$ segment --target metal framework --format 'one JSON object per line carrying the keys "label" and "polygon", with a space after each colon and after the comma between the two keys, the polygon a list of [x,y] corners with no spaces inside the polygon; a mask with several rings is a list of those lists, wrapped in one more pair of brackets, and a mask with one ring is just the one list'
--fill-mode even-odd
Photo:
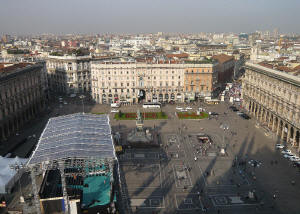
{"label": "metal framework", "polygon": [[[68,197],[66,189],[66,184],[65,177],[72,176],[83,176],[83,177],[92,172],[87,172],[84,168],[94,168],[103,164],[107,164],[111,172],[116,158],[115,152],[108,115],[99,115],[80,113],[74,114],[51,118],[48,122],[40,138],[36,148],[30,158],[26,166],[30,170],[31,174],[35,203],[38,213],[40,213],[40,205],[35,176],[42,173],[44,171],[58,169],[61,175],[63,195],[65,206],[65,213],[69,213],[68,201]],[[68,172],[64,169],[72,169],[72,168],[77,170]]]}

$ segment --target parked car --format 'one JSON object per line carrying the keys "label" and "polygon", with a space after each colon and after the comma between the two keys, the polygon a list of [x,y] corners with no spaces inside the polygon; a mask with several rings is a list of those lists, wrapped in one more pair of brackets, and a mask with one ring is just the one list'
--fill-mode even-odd
{"label": "parked car", "polygon": [[187,112],[189,110],[185,109],[182,109],[179,111],[183,112]]}
{"label": "parked car", "polygon": [[111,113],[118,113],[120,111],[117,109],[111,109]]}
{"label": "parked car", "polygon": [[214,112],[210,112],[210,115],[216,116],[219,115],[218,113]]}
{"label": "parked car", "polygon": [[291,150],[284,150],[280,153],[285,154],[291,154]]}
{"label": "parked car", "polygon": [[283,157],[289,159],[295,155],[292,154],[284,154]]}
{"label": "parked car", "polygon": [[300,161],[300,158],[295,155],[291,157],[289,157],[289,160],[293,162],[297,162]]}
{"label": "parked car", "polygon": [[65,105],[69,104],[65,101],[62,103]]}
{"label": "parked car", "polygon": [[240,116],[244,119],[248,120],[252,118],[251,117],[244,113],[240,114],[242,115],[238,115]]}
{"label": "parked car", "polygon": [[177,105],[176,110],[182,110],[183,108],[179,106],[178,107]]}
{"label": "parked car", "polygon": [[187,105],[186,110],[192,110],[192,108],[188,106]]}
{"label": "parked car", "polygon": [[280,144],[276,144],[275,147],[277,149],[283,149],[284,147],[284,145]]}

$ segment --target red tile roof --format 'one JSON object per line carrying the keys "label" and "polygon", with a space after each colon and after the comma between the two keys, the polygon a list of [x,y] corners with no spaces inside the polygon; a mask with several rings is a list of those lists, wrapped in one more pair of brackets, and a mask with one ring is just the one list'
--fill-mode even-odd
{"label": "red tile roof", "polygon": [[277,70],[283,71],[289,73],[289,72],[293,72],[294,71],[290,68],[286,66],[279,66],[278,65]]}
{"label": "red tile roof", "polygon": [[180,58],[188,58],[189,56],[190,55],[186,53],[182,53],[180,54],[167,54],[166,57],[169,58],[175,58],[173,57]]}
{"label": "red tile roof", "polygon": [[19,68],[23,68],[29,65],[31,65],[31,63],[20,63],[5,67],[4,66],[5,63],[0,63],[0,72],[10,72],[15,70]]}
{"label": "red tile roof", "polygon": [[224,54],[219,54],[221,55],[216,55],[211,57],[216,60],[221,64],[222,64],[229,61],[234,60],[234,58],[235,57]]}

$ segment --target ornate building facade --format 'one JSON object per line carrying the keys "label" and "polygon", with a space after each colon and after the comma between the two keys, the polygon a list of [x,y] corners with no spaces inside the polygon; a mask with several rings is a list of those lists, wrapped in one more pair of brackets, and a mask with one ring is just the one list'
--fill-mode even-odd
{"label": "ornate building facade", "polygon": [[46,63],[48,76],[49,86],[50,89],[55,92],[68,93],[76,93],[89,92],[91,91],[90,62],[91,59],[90,56],[49,56]]}
{"label": "ornate building facade", "polygon": [[174,63],[150,63],[128,62],[112,62],[94,61],[91,65],[92,95],[93,99],[98,103],[112,103],[117,102],[136,103],[143,99],[147,102],[168,102],[172,101],[177,102],[181,102],[194,100],[198,96],[211,96],[216,82],[216,75],[215,64],[189,64],[173,62]]}
{"label": "ornate building facade", "polygon": [[15,133],[28,121],[36,116],[39,112],[45,108],[45,103],[47,99],[46,69],[44,64],[40,64],[18,63],[20,64],[11,65],[0,69],[0,142],[6,140],[11,135]]}
{"label": "ornate building facade", "polygon": [[247,62],[245,66],[245,74],[242,80],[242,94],[244,102],[243,105],[261,124],[267,127],[274,132],[284,141],[291,144],[294,147],[298,147],[298,151],[300,151],[299,141],[300,129],[300,78],[281,72],[258,65]]}
{"label": "ornate building facade", "polygon": [[184,68],[183,64],[155,64],[122,62],[118,63],[112,62],[92,62],[92,96],[97,103],[111,103],[120,101],[121,102],[136,103],[140,100],[143,99],[149,102],[167,101],[174,100],[182,102],[183,100],[184,72]]}
{"label": "ornate building facade", "polygon": [[184,84],[185,100],[188,100],[189,96],[191,101],[194,97],[194,99],[198,97],[212,97],[216,86],[218,82],[217,74],[218,76],[217,64],[213,63],[209,64],[186,64],[185,67]]}

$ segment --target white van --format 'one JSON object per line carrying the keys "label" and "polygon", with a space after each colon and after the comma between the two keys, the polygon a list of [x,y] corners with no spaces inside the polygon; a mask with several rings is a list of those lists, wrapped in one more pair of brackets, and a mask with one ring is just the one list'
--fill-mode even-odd
{"label": "white van", "polygon": [[111,103],[111,107],[114,108],[119,108],[120,106],[120,104],[118,103]]}

